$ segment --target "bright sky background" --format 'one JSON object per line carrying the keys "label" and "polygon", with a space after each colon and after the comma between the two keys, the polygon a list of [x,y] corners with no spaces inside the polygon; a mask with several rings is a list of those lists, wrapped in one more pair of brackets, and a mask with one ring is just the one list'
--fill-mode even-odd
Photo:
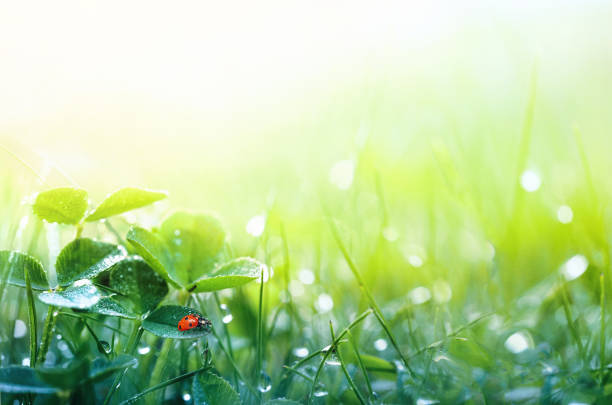
{"label": "bright sky background", "polygon": [[[99,1],[4,2],[0,8],[0,143],[49,155],[69,171],[96,170],[112,152],[113,145],[138,150],[143,138],[158,145],[146,153],[163,153],[166,140],[181,146],[181,139],[197,139],[185,143],[210,151],[230,137],[256,136],[271,123],[281,123],[306,114],[316,115],[329,105],[336,108],[345,101],[334,92],[382,79],[392,88],[395,75],[411,75],[417,83],[429,78],[442,94],[462,69],[475,77],[489,95],[497,97],[526,84],[533,61],[539,61],[542,83],[554,91],[558,83],[583,71],[590,75],[592,59],[611,59],[602,49],[612,50],[612,32],[609,28],[612,7],[605,1],[506,1],[473,1],[321,2]],[[288,131],[286,137],[299,136],[295,131]]]}

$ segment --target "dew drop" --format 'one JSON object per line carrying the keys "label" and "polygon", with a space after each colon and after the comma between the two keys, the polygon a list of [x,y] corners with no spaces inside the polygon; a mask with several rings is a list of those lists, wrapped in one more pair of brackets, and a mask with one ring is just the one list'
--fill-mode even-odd
{"label": "dew drop", "polygon": [[329,355],[325,362],[326,365],[333,366],[340,366],[341,364],[336,354],[334,353],[333,353]]}
{"label": "dew drop", "polygon": [[260,392],[265,393],[271,390],[271,379],[269,375],[264,372],[261,372],[258,387],[257,387]]}
{"label": "dew drop", "polygon": [[106,341],[100,341],[100,351],[101,353],[110,354],[112,351],[111,345]]}
{"label": "dew drop", "polygon": [[233,321],[233,316],[231,313],[231,312],[226,304],[222,304],[221,303],[220,308],[223,314],[222,321],[224,324],[228,324]]}
{"label": "dew drop", "polygon": [[183,393],[182,398],[184,402],[188,402],[191,401],[191,395],[188,393]]}
{"label": "dew drop", "polygon": [[29,367],[30,365],[30,358],[28,357],[24,357],[26,358],[23,358],[22,362],[22,366],[24,366]]}

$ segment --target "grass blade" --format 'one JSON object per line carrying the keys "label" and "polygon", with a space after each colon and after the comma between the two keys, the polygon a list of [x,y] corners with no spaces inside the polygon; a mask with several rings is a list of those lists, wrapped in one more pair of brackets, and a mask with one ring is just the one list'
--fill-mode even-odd
{"label": "grass blade", "polygon": [[[366,296],[375,315],[388,337],[392,345],[400,357],[406,368],[413,377],[414,373],[410,366],[408,361],[401,351],[398,344],[387,323],[379,307],[364,281],[356,265],[349,254],[339,235],[337,227],[329,215],[327,215],[329,224],[332,234],[350,269],[357,280],[360,287]],[[324,209],[327,214],[327,210],[324,207]]]}
{"label": "grass blade", "polygon": [[179,376],[160,383],[148,388],[141,392],[133,396],[128,399],[121,402],[120,405],[127,405],[135,402],[147,394],[184,380],[191,377],[200,372],[208,370],[211,367],[206,366],[201,368],[184,374]]}
{"label": "grass blade", "polygon": [[36,365],[37,355],[37,325],[35,305],[32,288],[31,285],[29,272],[27,268],[24,268],[25,276],[26,287],[26,291],[28,304],[29,326],[30,330],[30,365],[33,369]]}
{"label": "grass blade", "polygon": [[599,277],[600,281],[600,354],[600,378],[603,383],[605,368],[605,346],[606,342],[605,331],[605,280],[604,275],[602,272]]}
{"label": "grass blade", "polygon": [[353,336],[350,331],[347,333],[349,342],[350,342],[354,352],[357,358],[359,366],[363,374],[370,397],[374,397],[374,392],[372,388],[371,382],[367,371],[360,354],[357,345]]}

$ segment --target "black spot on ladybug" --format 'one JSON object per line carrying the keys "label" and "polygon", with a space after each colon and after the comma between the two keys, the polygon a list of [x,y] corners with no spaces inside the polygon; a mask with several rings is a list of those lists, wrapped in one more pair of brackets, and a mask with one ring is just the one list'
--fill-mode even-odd
{"label": "black spot on ladybug", "polygon": [[189,323],[190,328],[191,327],[193,327],[193,323],[191,320]]}
{"label": "black spot on ladybug", "polygon": [[180,324],[178,327],[179,330],[182,330],[182,326]]}

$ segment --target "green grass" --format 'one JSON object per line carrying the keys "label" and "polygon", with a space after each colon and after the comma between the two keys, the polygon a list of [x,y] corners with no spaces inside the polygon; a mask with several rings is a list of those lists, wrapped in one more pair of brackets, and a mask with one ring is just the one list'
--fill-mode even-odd
{"label": "green grass", "polygon": [[[102,185],[122,183],[122,170],[110,168],[77,185],[54,170],[47,177],[36,162],[2,147],[0,165],[10,175],[0,178],[0,250],[21,251],[36,259],[27,266],[0,263],[0,295],[3,308],[0,320],[0,401],[63,403],[204,403],[231,399],[238,403],[445,403],[609,403],[612,399],[609,314],[610,270],[610,117],[599,111],[610,103],[589,80],[572,78],[588,105],[578,112],[554,99],[555,85],[546,84],[547,64],[542,63],[537,74],[525,72],[498,102],[470,88],[478,79],[457,83],[463,97],[441,97],[429,92],[435,80],[415,83],[396,74],[395,88],[383,81],[340,94],[347,102],[288,127],[272,127],[266,148],[256,151],[248,144],[237,147],[228,168],[212,152],[181,176],[181,147],[168,144],[167,160],[158,166],[118,150],[120,166],[151,167],[151,173],[136,180],[169,193],[128,188],[106,200]],[[201,313],[213,323],[211,329],[179,334],[174,323],[186,310]],[[329,183],[330,169],[343,159],[353,162],[352,182],[345,190]],[[535,192],[527,192],[520,182],[525,170],[533,170],[543,182]],[[256,237],[244,231],[247,221],[259,214],[266,216]],[[564,224],[557,218],[560,206],[571,206],[572,220]],[[297,129],[304,139],[283,140],[282,134]],[[52,293],[36,286],[42,281],[62,286]],[[143,257],[129,262],[118,251]],[[195,159],[191,148],[184,148],[187,161]],[[130,266],[138,267],[139,277],[130,277]],[[36,262],[41,262],[44,281],[38,276]],[[93,283],[74,286],[83,276]],[[356,143],[359,130],[370,136]],[[63,190],[27,197],[62,186]],[[576,114],[557,114],[567,108]]]}

